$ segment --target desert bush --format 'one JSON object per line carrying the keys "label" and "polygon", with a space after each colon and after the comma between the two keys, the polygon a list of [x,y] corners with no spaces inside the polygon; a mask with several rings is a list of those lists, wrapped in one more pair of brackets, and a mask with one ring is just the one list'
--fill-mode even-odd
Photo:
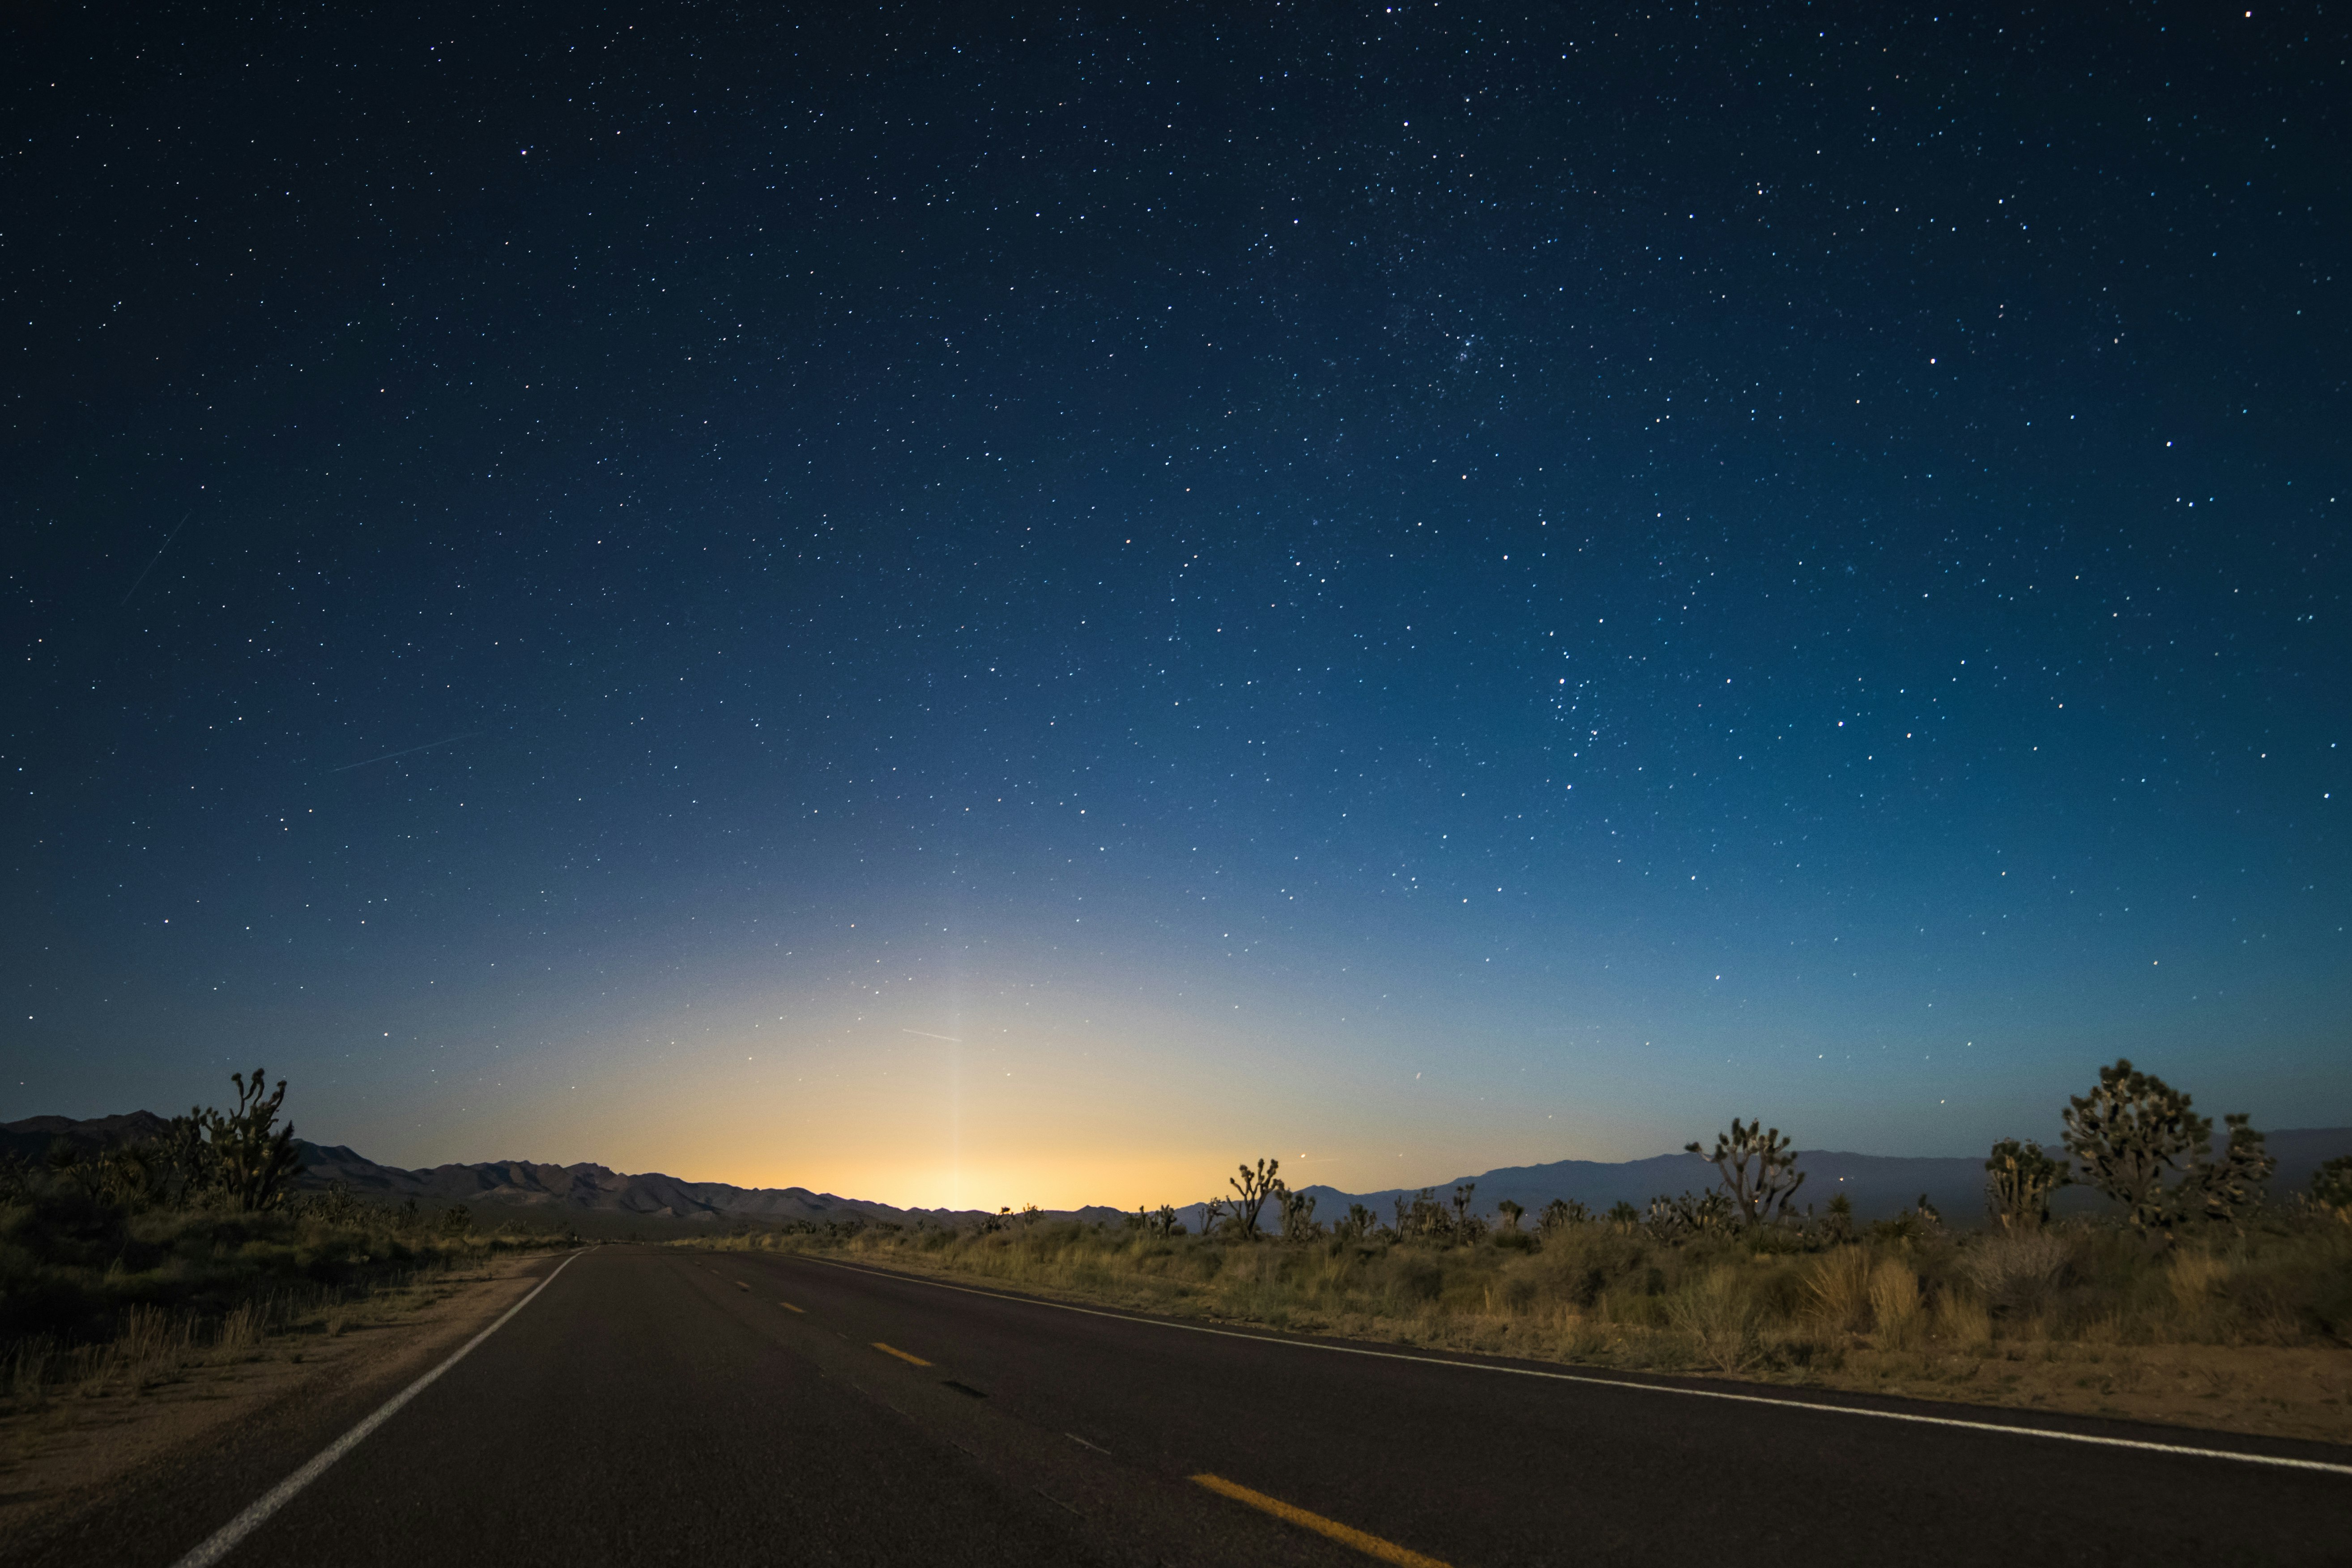
{"label": "desert bush", "polygon": [[2314,1173],[2308,1200],[2312,1205],[2336,1219],[2352,1224],[2352,1154],[2327,1160]]}
{"label": "desert bush", "polygon": [[1816,1260],[1805,1279],[1806,1289],[1815,1313],[1830,1329],[1840,1332],[1863,1331],[1870,1321],[1872,1256],[1864,1247],[1837,1247]]}
{"label": "desert bush", "polygon": [[1423,1233],[1410,1217],[1404,1239],[1380,1229],[1276,1247],[1236,1247],[1220,1238],[1043,1222],[1024,1232],[807,1233],[680,1244],[850,1252],[881,1264],[926,1268],[1155,1310],[1522,1353],[1600,1356],[1620,1365],[1730,1370],[1759,1364],[1832,1364],[1852,1346],[1981,1350],[2011,1337],[2330,1344],[2352,1329],[2352,1226],[2277,1215],[2224,1242],[2152,1250],[2130,1226],[2071,1220],[2029,1231],[1957,1233],[1918,1220],[1894,1239],[1837,1242],[1821,1227],[1722,1226],[1661,1242],[1640,1226],[1587,1224],[1458,1237],[1451,1206],[1424,1195],[1443,1221]]}
{"label": "desert bush", "polygon": [[1722,1372],[1736,1372],[1753,1362],[1757,1357],[1759,1312],[1738,1269],[1724,1267],[1712,1269],[1685,1288],[1668,1303],[1667,1315],[1673,1325],[1690,1336],[1701,1362]]}
{"label": "desert bush", "polygon": [[1892,1257],[1880,1259],[1870,1271],[1867,1289],[1872,1321],[1881,1346],[1892,1349],[1905,1348],[1915,1340],[1921,1329],[1922,1307],[1919,1276],[1906,1260]]}
{"label": "desert bush", "polygon": [[1963,1254],[1963,1267],[1994,1312],[2027,1318],[2045,1310],[2066,1279],[2075,1249],[2066,1237],[2044,1229],[2031,1232],[1983,1237]]}
{"label": "desert bush", "polygon": [[1994,1333],[1992,1319],[1984,1302],[1971,1293],[1962,1290],[1948,1290],[1936,1297],[1931,1330],[1935,1337],[1958,1348],[1975,1350],[1990,1345]]}

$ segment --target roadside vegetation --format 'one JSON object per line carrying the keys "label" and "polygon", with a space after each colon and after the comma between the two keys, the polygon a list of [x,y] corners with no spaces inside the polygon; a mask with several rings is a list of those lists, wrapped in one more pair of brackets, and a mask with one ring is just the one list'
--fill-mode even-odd
{"label": "roadside vegetation", "polygon": [[[2232,1115],[2218,1151],[2188,1097],[2123,1061],[2067,1108],[2061,1150],[2004,1140],[1987,1157],[1987,1213],[1965,1227],[1922,1203],[1893,1218],[1859,1225],[1842,1195],[1820,1209],[1796,1205],[1803,1177],[1779,1130],[1735,1120],[1710,1149],[1717,1185],[1596,1214],[1566,1194],[1532,1215],[1511,1202],[1481,1209],[1471,1184],[1326,1217],[1283,1183],[1276,1160],[1242,1168],[1196,1233],[1167,1205],[1100,1226],[1009,1212],[962,1227],[837,1225],[715,1237],[689,1245],[816,1252],[1149,1310],[1294,1330],[1630,1368],[1774,1376],[1981,1399],[2027,1377],[2024,1363],[2063,1363],[2081,1387],[2111,1384],[2136,1346],[2340,1350],[2352,1345],[2352,1158],[2331,1162],[2305,1193],[2271,1196],[2261,1134]],[[2113,1203],[2106,1216],[2053,1221],[2049,1194],[2067,1182],[2092,1185]],[[2347,1412],[2343,1437],[2352,1437],[2352,1362],[2333,1363],[2336,1385],[2312,1395]],[[2227,1394],[2209,1368],[2199,1395]]]}
{"label": "roadside vegetation", "polygon": [[0,1157],[0,1412],[22,1413],[64,1393],[91,1397],[142,1391],[174,1380],[197,1366],[254,1356],[268,1337],[296,1332],[340,1334],[386,1309],[426,1305],[442,1279],[501,1250],[545,1248],[562,1238],[513,1229],[481,1235],[463,1206],[441,1214],[362,1202],[341,1189],[297,1194],[293,1128],[280,1121],[286,1083],[268,1090],[261,1068],[232,1076],[239,1099],[232,1110],[196,1107],[154,1139],[91,1150],[59,1140],[42,1161]]}

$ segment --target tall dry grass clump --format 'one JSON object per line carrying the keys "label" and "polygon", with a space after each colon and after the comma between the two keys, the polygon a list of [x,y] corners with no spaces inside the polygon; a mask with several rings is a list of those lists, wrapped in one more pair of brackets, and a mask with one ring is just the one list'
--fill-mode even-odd
{"label": "tall dry grass clump", "polygon": [[1813,1262],[1805,1283],[1813,1310],[1830,1331],[1838,1333],[1865,1331],[1872,1319],[1871,1288],[1873,1258],[1866,1247],[1848,1246],[1832,1248]]}
{"label": "tall dry grass clump", "polygon": [[1895,1257],[1880,1259],[1872,1268],[1868,1278],[1867,1292],[1874,1329],[1881,1346],[1892,1349],[1908,1348],[1918,1337],[1923,1326],[1923,1301],[1918,1275],[1910,1264]]}
{"label": "tall dry grass clump", "polygon": [[1739,1371],[1757,1360],[1759,1352],[1759,1332],[1762,1315],[1741,1270],[1734,1267],[1719,1267],[1707,1273],[1670,1300],[1667,1310],[1670,1322],[1691,1337],[1698,1361],[1726,1373]]}

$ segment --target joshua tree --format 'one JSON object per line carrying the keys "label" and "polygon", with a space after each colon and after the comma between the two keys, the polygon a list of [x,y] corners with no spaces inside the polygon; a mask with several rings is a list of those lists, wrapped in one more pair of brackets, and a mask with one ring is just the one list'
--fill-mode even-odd
{"label": "joshua tree", "polygon": [[[1753,1224],[1768,1218],[1786,1216],[1796,1191],[1801,1186],[1806,1173],[1796,1170],[1793,1144],[1776,1129],[1765,1130],[1759,1119],[1744,1125],[1736,1116],[1727,1133],[1719,1133],[1711,1159],[1721,1174],[1723,1194],[1737,1211],[1739,1224]],[[1686,1144],[1687,1153],[1705,1154],[1700,1142]]]}
{"label": "joshua tree", "polygon": [[1225,1200],[1213,1198],[1203,1203],[1202,1206],[1201,1234],[1205,1237],[1215,1231],[1221,1224],[1232,1217],[1232,1208]]}
{"label": "joshua tree", "polygon": [[1640,1222],[1654,1240],[1669,1243],[1679,1239],[1691,1229],[1691,1202],[1686,1192],[1680,1203],[1664,1194],[1654,1197]]}
{"label": "joshua tree", "polygon": [[2099,1083],[2087,1096],[2073,1097],[2063,1116],[2065,1149],[2081,1163],[2087,1183],[2126,1207],[2131,1223],[2144,1231],[2166,1229],[2181,1215],[2181,1183],[2166,1184],[2166,1175],[2195,1163],[2210,1143],[2211,1121],[2194,1112],[2190,1096],[2134,1068],[2126,1058],[2099,1070]]}
{"label": "joshua tree", "polygon": [[194,1206],[215,1187],[219,1174],[217,1154],[205,1139],[208,1114],[203,1107],[193,1107],[187,1114],[173,1117],[154,1142],[162,1164],[161,1179],[163,1201],[178,1206]]}
{"label": "joshua tree", "polygon": [[1695,1197],[1688,1190],[1677,1197],[1659,1196],[1653,1199],[1643,1223],[1657,1240],[1672,1242],[1694,1235],[1727,1229],[1737,1222],[1731,1200],[1720,1190],[1711,1189]]}
{"label": "joshua tree", "polygon": [[2228,1113],[2224,1117],[2228,1141],[2219,1158],[2200,1157],[2191,1172],[2195,1195],[2208,1219],[2238,1225],[2248,1211],[2259,1205],[2263,1199],[2261,1188],[2275,1169],[2276,1160],[2266,1152],[2264,1133],[2251,1128],[2248,1113]]}
{"label": "joshua tree", "polygon": [[2048,1222],[2050,1196],[2056,1188],[2068,1184],[2073,1178],[2066,1163],[2049,1155],[2038,1144],[2008,1138],[1993,1145],[1987,1162],[1989,1206],[2002,1229],[2014,1232],[2036,1228]]}
{"label": "joshua tree", "polygon": [[1630,1235],[1643,1219],[1643,1213],[1628,1201],[1620,1199],[1607,1213],[1606,1221],[1619,1231]]}
{"label": "joshua tree", "polygon": [[279,1080],[274,1092],[265,1096],[265,1071],[257,1066],[249,1082],[242,1073],[231,1075],[240,1095],[237,1109],[230,1114],[209,1109],[201,1113],[216,1165],[218,1188],[228,1208],[237,1211],[259,1211],[276,1207],[283,1201],[287,1187],[301,1169],[292,1150],[293,1125],[275,1125],[286,1091],[286,1081]]}
{"label": "joshua tree", "polygon": [[1376,1215],[1360,1204],[1351,1203],[1347,1216],[1334,1223],[1335,1234],[1349,1239],[1363,1239],[1370,1237],[1379,1229],[1379,1222]]}
{"label": "joshua tree", "polygon": [[1401,1195],[1394,1200],[1396,1217],[1396,1232],[1400,1238],[1413,1237],[1442,1237],[1447,1234],[1450,1225],[1444,1207],[1434,1198],[1434,1188],[1423,1188],[1409,1202]]}
{"label": "joshua tree", "polygon": [[1593,1215],[1591,1211],[1572,1199],[1552,1199],[1536,1217],[1536,1233],[1547,1242],[1573,1225],[1582,1225]]}
{"label": "joshua tree", "polygon": [[1317,1201],[1313,1195],[1296,1193],[1285,1184],[1277,1184],[1274,1194],[1278,1205],[1282,1237],[1286,1241],[1301,1242],[1316,1239],[1323,1234],[1322,1227],[1314,1221],[1313,1215]]}
{"label": "joshua tree", "polygon": [[1555,1197],[1540,1211],[1537,1225],[1538,1234],[1548,1240],[1571,1226],[1589,1222],[1591,1216],[1588,1209],[1580,1202]]}
{"label": "joshua tree", "polygon": [[1465,1183],[1456,1186],[1453,1194],[1453,1215],[1447,1227],[1454,1237],[1465,1244],[1475,1242],[1486,1228],[1484,1219],[1470,1211],[1470,1205],[1475,1194],[1475,1183]]}
{"label": "joshua tree", "polygon": [[1258,1213],[1278,1187],[1278,1160],[1260,1158],[1254,1172],[1248,1164],[1240,1165],[1237,1178],[1228,1178],[1238,1196],[1233,1202],[1233,1218],[1244,1240],[1255,1240],[1260,1235]]}
{"label": "joshua tree", "polygon": [[1519,1228],[1520,1221],[1525,1212],[1523,1205],[1507,1198],[1498,1201],[1496,1206],[1498,1230],[1516,1233]]}

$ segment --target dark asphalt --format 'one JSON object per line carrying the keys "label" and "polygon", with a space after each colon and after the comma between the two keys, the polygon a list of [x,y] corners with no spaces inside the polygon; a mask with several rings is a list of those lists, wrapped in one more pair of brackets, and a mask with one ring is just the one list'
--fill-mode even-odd
{"label": "dark asphalt", "polygon": [[[228,1564],[1237,1563],[1364,1565],[1372,1558],[1192,1484],[1203,1471],[1458,1567],[1691,1561],[1777,1563],[2346,1563],[2352,1561],[2352,1477],[1664,1394],[1640,1384],[1562,1383],[1186,1331],[786,1257],[608,1247],[583,1255],[525,1310],[242,1542]],[[169,1566],[373,1405],[314,1410],[289,1429],[202,1456],[25,1561]],[[2048,1420],[2053,1428],[2344,1461],[2343,1450],[2099,1422]],[[1858,1400],[1844,1403],[1968,1416],[1960,1407]],[[921,1367],[874,1348],[877,1340],[932,1364]]]}

